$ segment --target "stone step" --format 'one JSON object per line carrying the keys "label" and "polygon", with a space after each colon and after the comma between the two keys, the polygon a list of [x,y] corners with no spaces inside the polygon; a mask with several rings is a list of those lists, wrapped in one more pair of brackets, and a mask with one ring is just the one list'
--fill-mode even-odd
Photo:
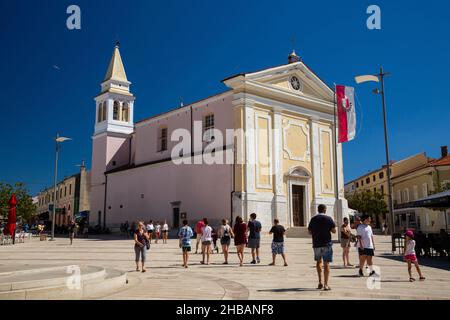
{"label": "stone step", "polygon": [[[72,275],[69,273],[61,274],[61,270],[67,267],[45,268],[38,270],[22,270],[15,274],[13,273],[7,276],[0,276],[0,300],[36,300],[34,299],[47,300],[77,299],[100,298],[118,291],[122,288],[126,288],[127,280],[127,276],[125,272],[112,269],[105,269],[101,267],[89,266],[81,266],[80,284],[80,288],[72,288],[67,285],[67,277]],[[53,278],[55,272],[59,274]]]}
{"label": "stone step", "polygon": [[[58,286],[65,285],[68,277],[72,274],[70,267],[66,266],[58,267],[39,269],[23,270],[7,274],[0,275],[0,292],[18,290],[22,290],[42,287],[45,286]],[[80,273],[81,281],[85,281],[104,277],[105,273],[104,269],[100,267],[86,266],[80,266]]]}
{"label": "stone step", "polygon": [[309,238],[311,237],[308,231],[308,228],[306,227],[291,227],[287,229],[286,233],[286,237],[291,238]]}

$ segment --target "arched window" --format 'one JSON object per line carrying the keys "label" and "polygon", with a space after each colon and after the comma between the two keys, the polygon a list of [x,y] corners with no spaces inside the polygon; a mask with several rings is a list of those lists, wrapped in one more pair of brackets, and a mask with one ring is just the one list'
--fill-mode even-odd
{"label": "arched window", "polygon": [[121,120],[125,122],[128,122],[129,120],[129,108],[128,103],[124,102],[122,106],[122,111]]}
{"label": "arched window", "polygon": [[98,107],[98,111],[97,122],[102,122],[103,120],[103,106],[102,108],[103,104],[101,102]]}
{"label": "arched window", "polygon": [[107,101],[103,102],[102,107],[102,121],[105,121],[107,117],[107,106],[106,102]]}
{"label": "arched window", "polygon": [[120,103],[118,101],[114,101],[113,110],[113,120],[119,120],[119,115]]}

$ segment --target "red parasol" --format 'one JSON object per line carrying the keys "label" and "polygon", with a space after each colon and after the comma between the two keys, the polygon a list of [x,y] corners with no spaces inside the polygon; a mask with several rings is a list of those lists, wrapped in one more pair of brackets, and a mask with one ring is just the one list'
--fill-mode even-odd
{"label": "red parasol", "polygon": [[12,194],[11,198],[9,202],[10,208],[8,214],[8,220],[7,224],[4,229],[4,234],[8,234],[12,236],[14,236],[14,232],[16,228],[16,211],[17,199],[15,194]]}

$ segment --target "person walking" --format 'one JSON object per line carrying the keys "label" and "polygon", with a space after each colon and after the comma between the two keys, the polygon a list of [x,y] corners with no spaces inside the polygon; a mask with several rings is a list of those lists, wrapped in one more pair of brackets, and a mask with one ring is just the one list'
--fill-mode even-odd
{"label": "person walking", "polygon": [[271,249],[272,247],[272,263],[268,264],[274,267],[277,254],[281,254],[284,262],[284,266],[288,266],[285,253],[284,250],[284,236],[286,231],[284,227],[283,226],[279,224],[279,220],[278,219],[274,219],[274,223],[270,231],[269,230],[269,234],[273,234],[273,239]]}
{"label": "person walking", "polygon": [[149,235],[149,241],[151,242],[153,237],[155,226],[154,228],[153,220],[150,220],[146,227],[148,235]]}
{"label": "person walking", "polygon": [[167,244],[168,237],[169,227],[166,220],[165,220],[163,225],[162,228],[163,244]]}
{"label": "person walking", "polygon": [[[330,264],[333,260],[333,251],[332,246],[331,233],[336,233],[336,227],[335,223],[331,217],[326,215],[326,206],[321,203],[318,207],[318,214],[311,219],[308,228],[309,232],[312,236],[314,259],[316,262],[316,269],[318,276],[319,283],[317,289],[323,289],[327,291],[331,290],[328,284],[330,269]],[[322,281],[322,260],[324,265],[323,278],[323,284]]]}
{"label": "person walking", "polygon": [[388,225],[386,220],[383,221],[382,230],[384,235],[387,236],[388,234]]}
{"label": "person walking", "polygon": [[131,223],[130,230],[129,234],[132,236],[130,237],[134,237],[134,235],[137,229],[136,224],[134,221]]}
{"label": "person walking", "polygon": [[149,248],[150,245],[149,238],[148,234],[144,226],[144,222],[140,222],[137,224],[137,228],[134,234],[134,243],[135,241],[134,249],[135,253],[136,271],[140,271],[139,266],[139,260],[141,260],[142,273],[146,272],[145,266],[146,256],[146,252]]}
{"label": "person walking", "polygon": [[404,257],[404,261],[407,262],[408,267],[409,279],[410,283],[415,281],[415,279],[412,275],[412,264],[414,264],[418,273],[420,278],[419,277],[420,282],[425,280],[425,278],[422,273],[417,259],[415,249],[416,243],[414,239],[414,233],[410,230],[409,230],[405,232],[405,240]]}
{"label": "person walking", "polygon": [[44,229],[44,226],[43,225],[39,223],[37,226],[38,237],[39,235],[40,237]]}
{"label": "person walking", "polygon": [[255,219],[257,217],[256,213],[252,213],[250,216],[250,221],[248,222],[247,229],[249,233],[248,242],[248,246],[251,250],[252,259],[251,264],[261,263],[260,262],[259,252],[260,244],[260,240],[261,236],[260,234],[262,227],[261,223]]}
{"label": "person walking", "polygon": [[202,259],[201,264],[205,264],[205,255],[206,257],[206,264],[209,265],[211,249],[212,240],[212,229],[209,225],[207,218],[203,218],[204,226],[201,231],[202,251]]}
{"label": "person walking", "polygon": [[124,227],[125,234],[126,232],[127,240],[130,236],[129,229],[129,225],[128,221],[125,221],[123,228]]}
{"label": "person walking", "polygon": [[220,238],[220,243],[222,247],[222,251],[224,256],[224,263],[222,264],[228,264],[229,247],[231,243],[231,238],[235,236],[234,235],[232,228],[229,226],[227,218],[222,220],[222,224],[220,227],[218,231],[218,235]]}
{"label": "person walking", "polygon": [[178,236],[180,240],[180,248],[182,249],[183,259],[183,264],[184,268],[188,268],[188,263],[189,253],[191,250],[191,239],[193,235],[193,231],[191,227],[188,225],[188,221],[187,220],[183,220],[183,226],[179,231]]}
{"label": "person walking", "polygon": [[351,244],[351,240],[352,236],[351,229],[349,225],[349,220],[346,216],[343,220],[343,223],[341,227],[341,239],[340,241],[343,252],[342,258],[343,258],[344,267],[353,267],[349,260],[349,255]]}
{"label": "person walking", "polygon": [[77,225],[73,219],[72,219],[68,226],[68,232],[70,241],[70,245],[74,244],[73,243],[73,241],[77,227]]}
{"label": "person walking", "polygon": [[[195,254],[199,253],[198,252],[198,249],[199,245],[201,242],[201,236],[202,230],[205,225],[204,224],[203,219],[197,222],[195,226],[196,238],[196,249]],[[201,246],[200,247],[201,249]]]}
{"label": "person walking", "polygon": [[233,229],[234,237],[234,241],[237,251],[237,253],[240,263],[241,268],[243,265],[244,255],[244,251],[245,247],[247,244],[247,235],[246,237],[247,229],[247,224],[244,223],[242,217],[238,216],[237,215],[235,222],[234,228]]}
{"label": "person walking", "polygon": [[158,243],[159,238],[160,240],[161,231],[161,227],[160,222],[157,222],[155,228],[155,243]]}
{"label": "person walking", "polygon": [[218,233],[217,228],[210,227],[212,228],[212,237],[211,252],[214,253],[214,250],[217,254],[219,253],[219,249],[217,245],[218,235]]}
{"label": "person walking", "polygon": [[375,248],[373,237],[373,233],[372,228],[370,224],[371,220],[370,216],[366,215],[361,218],[362,223],[358,226],[357,231],[357,235],[359,246],[360,259],[359,264],[359,276],[361,277],[365,276],[364,275],[363,269],[366,262],[370,270],[369,276],[375,275],[375,271],[373,269],[373,259]]}

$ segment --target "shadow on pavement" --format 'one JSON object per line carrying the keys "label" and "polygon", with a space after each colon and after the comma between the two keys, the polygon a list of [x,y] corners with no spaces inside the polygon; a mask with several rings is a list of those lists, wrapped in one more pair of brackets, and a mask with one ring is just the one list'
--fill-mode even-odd
{"label": "shadow on pavement", "polygon": [[319,289],[311,288],[281,288],[277,289],[273,289],[257,290],[259,292],[281,292],[279,293],[288,292],[297,292],[316,291],[320,291]]}
{"label": "shadow on pavement", "polygon": [[[422,266],[430,267],[444,270],[449,271],[450,271],[450,261],[447,257],[442,258],[438,257],[433,258],[423,257],[418,257],[419,264]],[[383,254],[379,256],[379,257],[397,261],[402,262],[403,262],[403,258],[402,256],[386,254]]]}

